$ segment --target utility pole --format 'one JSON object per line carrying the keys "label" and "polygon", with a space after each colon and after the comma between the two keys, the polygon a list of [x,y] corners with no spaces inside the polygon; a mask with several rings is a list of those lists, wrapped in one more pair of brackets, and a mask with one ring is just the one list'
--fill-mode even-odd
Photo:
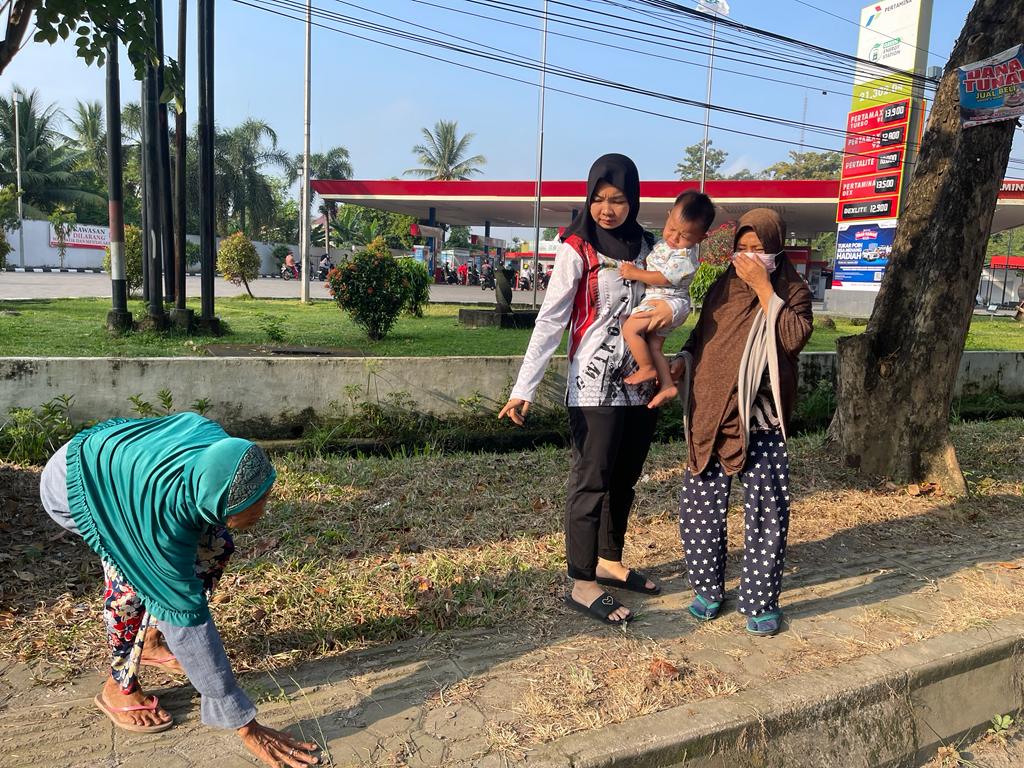
{"label": "utility pole", "polygon": [[705,192],[709,135],[710,109],[712,93],[713,70],[718,14],[729,15],[729,6],[726,0],[697,0],[698,9],[711,14],[711,28],[708,71],[706,91],[706,101],[704,127],[704,135],[702,149],[702,166],[700,184],[700,192]]}
{"label": "utility pole", "polygon": [[169,304],[176,300],[174,241],[173,199],[171,191],[168,106],[161,101],[165,87],[163,5],[163,0],[153,0],[153,9],[155,30],[157,59],[156,74],[156,114],[159,194],[157,211],[160,218],[161,247],[164,275],[164,300]]}
{"label": "utility pole", "polygon": [[110,229],[110,272],[112,291],[112,309],[107,313],[106,328],[113,333],[121,333],[132,328],[132,317],[127,305],[127,285],[124,242],[121,113],[119,78],[118,41],[116,35],[111,35],[107,45],[106,68],[106,87],[109,219]]}
{"label": "utility pole", "polygon": [[303,303],[309,303],[310,294],[309,277],[310,225],[309,217],[310,197],[310,116],[311,94],[311,47],[312,7],[311,0],[307,0],[306,19],[304,100],[304,137],[302,185],[300,221],[300,298]]}
{"label": "utility pole", "polygon": [[539,100],[537,154],[536,181],[536,192],[534,218],[535,239],[534,244],[533,273],[532,277],[533,291],[532,308],[537,309],[541,220],[543,159],[546,77],[546,60],[548,17],[548,0],[544,0],[543,13],[543,22],[541,42],[541,62]]}
{"label": "utility pole", "polygon": [[20,123],[19,108],[20,94],[16,91],[12,91],[12,99],[14,103],[15,145],[16,173],[17,199],[17,207],[19,223],[19,266],[25,267],[24,238],[24,220],[22,196],[21,171],[20,132]]}

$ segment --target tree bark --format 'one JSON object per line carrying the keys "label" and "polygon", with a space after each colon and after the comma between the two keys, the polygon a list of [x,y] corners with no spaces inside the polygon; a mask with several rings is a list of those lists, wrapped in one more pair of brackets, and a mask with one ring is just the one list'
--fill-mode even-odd
{"label": "tree bark", "polygon": [[865,333],[838,340],[838,407],[830,432],[841,445],[846,464],[868,473],[906,481],[935,481],[947,493],[960,496],[967,490],[948,431],[949,407],[969,326],[997,198],[1009,156],[1016,121],[1011,120],[964,130],[960,124],[957,67],[993,55],[1024,40],[1024,0],[977,0],[953,49],[933,105],[909,191],[903,204],[890,261]]}
{"label": "tree bark", "polygon": [[41,0],[15,0],[8,21],[4,39],[0,41],[0,75],[20,49],[34,12],[41,4]]}

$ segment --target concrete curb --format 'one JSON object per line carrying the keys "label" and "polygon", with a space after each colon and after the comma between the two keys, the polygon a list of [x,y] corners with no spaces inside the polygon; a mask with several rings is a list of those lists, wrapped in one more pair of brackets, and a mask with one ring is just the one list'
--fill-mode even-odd
{"label": "concrete curb", "polygon": [[934,756],[938,747],[986,725],[993,716],[1024,709],[1024,617],[998,621],[985,629],[953,634],[857,660],[833,669],[816,671],[731,697],[685,705],[587,733],[571,735],[529,755],[527,765],[548,768],[860,768],[897,768],[915,766]]}

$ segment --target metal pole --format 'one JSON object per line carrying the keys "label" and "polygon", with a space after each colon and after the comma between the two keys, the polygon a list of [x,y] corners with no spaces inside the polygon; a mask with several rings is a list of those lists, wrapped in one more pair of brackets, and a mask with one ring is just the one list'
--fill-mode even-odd
{"label": "metal pole", "polygon": [[301,219],[300,265],[301,300],[304,304],[310,300],[309,272],[310,230],[309,212],[310,200],[310,116],[311,94],[311,51],[312,5],[311,0],[307,0],[306,18],[304,103],[304,136],[302,184],[303,188]]}
{"label": "metal pole", "polygon": [[144,77],[141,83],[140,99],[141,125],[138,145],[141,183],[140,190],[141,202],[140,206],[142,253],[142,293],[143,303],[148,305],[150,293],[149,267],[150,253],[149,241],[146,233],[148,229],[148,218],[150,214],[145,182],[148,172],[147,166],[146,147],[144,142],[146,113],[146,82]]}
{"label": "metal pole", "polygon": [[544,0],[543,12],[544,13],[541,42],[541,64],[539,98],[537,154],[536,183],[536,193],[534,217],[535,240],[533,264],[533,289],[532,308],[537,309],[538,279],[540,239],[542,195],[544,129],[546,77],[546,56],[548,21],[548,0]]}
{"label": "metal pole", "polygon": [[21,171],[20,132],[19,101],[19,95],[18,91],[12,91],[12,99],[14,103],[15,145],[16,173],[17,201],[17,207],[19,223],[19,266],[25,267],[24,241],[24,220],[22,194]]}
{"label": "metal pole", "polygon": [[122,331],[131,328],[132,318],[127,306],[127,285],[124,243],[121,108],[119,82],[118,43],[116,36],[112,35],[107,45],[106,70],[107,144],[108,158],[108,188],[110,236],[110,271],[112,290],[112,308],[107,317],[107,329],[113,331]]}
{"label": "metal pole", "polygon": [[200,241],[201,249],[201,321],[206,330],[216,332],[220,329],[214,314],[215,226],[214,151],[214,0],[198,0],[198,58],[199,106],[198,110],[199,146]]}
{"label": "metal pole", "polygon": [[710,109],[712,94],[713,69],[717,22],[717,12],[712,11],[711,35],[706,95],[706,100],[702,162],[700,185],[700,192],[705,192],[709,133]]}

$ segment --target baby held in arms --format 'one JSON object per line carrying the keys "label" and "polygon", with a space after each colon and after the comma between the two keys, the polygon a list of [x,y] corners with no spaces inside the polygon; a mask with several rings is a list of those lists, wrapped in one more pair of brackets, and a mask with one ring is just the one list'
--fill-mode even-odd
{"label": "baby held in arms", "polygon": [[[620,268],[622,279],[643,282],[647,287],[643,300],[623,325],[623,335],[633,357],[639,366],[637,371],[623,380],[629,385],[657,379],[660,388],[648,407],[657,407],[677,394],[662,348],[666,337],[684,323],[690,312],[689,286],[698,267],[698,244],[704,240],[715,216],[714,205],[707,195],[692,190],[679,195],[668,214],[662,236],[647,257],[644,269],[631,262],[622,262]],[[634,317],[638,313],[658,309],[658,302],[668,305],[672,312],[672,323],[651,335],[647,333],[649,319]]]}

